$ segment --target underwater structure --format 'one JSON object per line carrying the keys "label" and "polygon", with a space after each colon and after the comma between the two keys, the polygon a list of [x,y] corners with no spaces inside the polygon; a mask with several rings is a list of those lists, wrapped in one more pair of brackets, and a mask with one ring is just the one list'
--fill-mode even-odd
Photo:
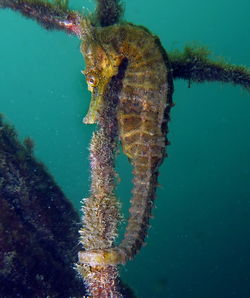
{"label": "underwater structure", "polygon": [[0,225],[0,297],[81,297],[84,292],[84,286],[74,270],[74,265],[77,260],[76,254],[78,245],[78,232],[80,219],[78,214],[73,208],[71,204],[54,181],[52,177],[46,170],[43,164],[37,161],[33,154],[33,141],[29,138],[25,139],[24,144],[19,143],[14,128],[4,122],[1,116],[0,121],[0,208],[1,212]]}

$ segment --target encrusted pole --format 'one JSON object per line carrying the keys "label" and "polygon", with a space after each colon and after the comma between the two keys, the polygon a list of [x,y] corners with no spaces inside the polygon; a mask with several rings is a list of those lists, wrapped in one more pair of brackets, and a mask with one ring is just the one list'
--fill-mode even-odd
{"label": "encrusted pole", "polygon": [[[114,159],[116,154],[117,142],[117,126],[116,113],[117,99],[113,91],[111,95],[108,90],[106,97],[106,104],[103,110],[100,114],[99,121],[99,129],[93,135],[90,147],[91,183],[90,198],[84,199],[83,212],[83,225],[80,231],[82,245],[86,252],[96,249],[106,249],[112,247],[117,234],[117,229],[120,219],[119,204],[114,193],[116,173],[114,167]],[[82,264],[78,264],[78,269],[85,281],[85,283],[91,297],[122,297],[120,290],[120,282],[118,276],[118,271],[117,266]]]}

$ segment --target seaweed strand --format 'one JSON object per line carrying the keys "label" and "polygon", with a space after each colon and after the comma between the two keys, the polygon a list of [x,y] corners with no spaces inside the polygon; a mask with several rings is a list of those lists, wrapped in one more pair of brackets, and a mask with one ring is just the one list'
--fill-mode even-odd
{"label": "seaweed strand", "polygon": [[38,22],[42,27],[48,30],[60,30],[64,31],[68,33],[79,35],[80,33],[80,28],[79,26],[80,22],[80,18],[78,13],[74,11],[69,10],[68,6],[66,1],[63,2],[59,0],[54,3],[38,0],[0,0],[0,8],[8,8],[19,12],[23,15]]}
{"label": "seaweed strand", "polygon": [[123,13],[123,8],[120,0],[96,0],[97,4],[96,11],[95,13],[98,23],[99,21],[99,25],[103,27],[112,25],[119,22],[120,19]]}
{"label": "seaweed strand", "polygon": [[232,65],[227,63],[223,61],[213,61],[209,59],[210,52],[207,48],[203,47],[193,47],[185,46],[183,53],[177,50],[168,54],[170,59],[173,72],[173,79],[183,79],[188,80],[191,82],[197,82],[201,83],[206,81],[210,82],[215,81],[219,81],[227,83],[231,83],[235,85],[239,85],[246,89],[250,90],[250,71],[247,67],[243,66]]}

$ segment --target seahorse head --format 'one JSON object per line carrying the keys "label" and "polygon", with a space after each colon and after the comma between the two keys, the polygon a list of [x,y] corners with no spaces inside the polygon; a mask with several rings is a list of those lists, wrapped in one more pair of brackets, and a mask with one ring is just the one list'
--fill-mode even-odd
{"label": "seahorse head", "polygon": [[[82,121],[87,124],[92,124],[98,122],[98,118],[104,104],[104,95],[107,87],[112,77],[118,73],[118,68],[123,58],[115,52],[112,47],[106,40],[104,43],[102,37],[103,33],[101,28],[92,28],[91,33],[84,37],[81,47],[81,51],[84,57],[86,65],[86,69],[81,72],[85,75],[88,86],[88,89],[92,94],[89,110],[86,116]],[[110,25],[110,31],[112,28]]]}

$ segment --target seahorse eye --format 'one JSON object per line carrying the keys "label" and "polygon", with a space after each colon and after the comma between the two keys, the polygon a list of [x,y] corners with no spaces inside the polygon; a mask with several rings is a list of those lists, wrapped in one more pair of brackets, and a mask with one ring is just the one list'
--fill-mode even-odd
{"label": "seahorse eye", "polygon": [[99,78],[95,75],[91,74],[89,75],[88,75],[86,79],[87,79],[88,84],[92,87],[96,87],[98,85],[99,81]]}

